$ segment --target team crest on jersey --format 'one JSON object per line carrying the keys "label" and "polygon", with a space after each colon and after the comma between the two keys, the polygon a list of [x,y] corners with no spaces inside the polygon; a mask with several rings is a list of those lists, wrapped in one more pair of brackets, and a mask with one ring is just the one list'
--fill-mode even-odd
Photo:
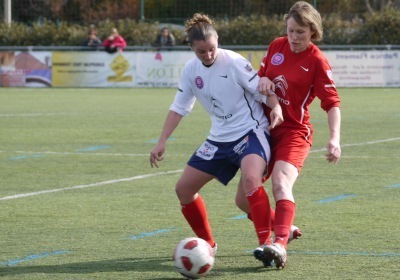
{"label": "team crest on jersey", "polygon": [[245,67],[245,69],[249,72],[251,72],[253,69],[251,65],[249,64],[248,63]]}
{"label": "team crest on jersey", "polygon": [[283,63],[284,59],[284,55],[280,53],[276,53],[272,56],[271,61],[272,65],[279,65]]}
{"label": "team crest on jersey", "polygon": [[204,83],[202,78],[199,76],[198,75],[195,79],[195,83],[198,88],[201,89],[204,87]]}

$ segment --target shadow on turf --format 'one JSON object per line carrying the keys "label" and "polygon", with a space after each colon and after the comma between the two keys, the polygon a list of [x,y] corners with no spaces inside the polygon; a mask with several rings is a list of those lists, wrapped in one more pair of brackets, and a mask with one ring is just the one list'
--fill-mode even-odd
{"label": "shadow on turf", "polygon": [[[157,258],[129,258],[105,260],[100,261],[82,262],[71,263],[56,265],[30,265],[0,266],[0,276],[5,276],[37,273],[46,274],[83,274],[115,272],[127,272],[131,271],[147,273],[154,272],[158,273],[163,272],[169,273],[174,270],[172,266],[171,257],[159,257]],[[219,268],[217,264],[213,271],[207,278],[217,277],[228,274],[240,274],[249,273],[266,272],[265,268],[259,266],[258,261],[254,260],[254,262],[249,262],[250,266],[243,267],[243,266],[223,268]],[[153,277],[147,279],[151,280],[158,279],[168,280],[183,279],[177,273],[176,277],[167,278],[160,276],[161,278]],[[227,258],[237,258],[238,254],[234,256],[218,256],[218,259]]]}

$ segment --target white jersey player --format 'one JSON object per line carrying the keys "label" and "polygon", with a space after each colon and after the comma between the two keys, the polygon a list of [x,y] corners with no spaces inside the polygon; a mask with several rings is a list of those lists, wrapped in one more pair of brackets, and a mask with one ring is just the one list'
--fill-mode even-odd
{"label": "white jersey player", "polygon": [[183,215],[197,236],[205,240],[216,250],[216,244],[212,236],[204,202],[198,192],[208,182],[215,179],[225,185],[232,179],[240,168],[241,176],[236,195],[236,204],[251,217],[258,240],[258,245],[270,244],[271,221],[269,199],[262,185],[262,178],[270,157],[268,121],[264,114],[261,102],[264,101],[271,109],[271,129],[283,121],[281,109],[277,98],[273,93],[263,98],[256,90],[259,78],[248,61],[238,54],[228,50],[218,48],[218,36],[211,19],[203,14],[196,14],[186,22],[186,29],[190,46],[196,56],[186,64],[182,72],[178,91],[166,119],[158,142],[150,154],[150,165],[158,167],[158,162],[163,159],[166,141],[176,128],[183,117],[191,111],[197,99],[211,117],[211,128],[208,136],[190,158],[181,176],[176,184],[175,190],[178,197]]}
{"label": "white jersey player", "polygon": [[179,88],[174,101],[169,109],[183,116],[190,112],[194,104],[196,99],[208,113],[211,119],[211,127],[208,139],[215,141],[222,142],[233,141],[241,137],[247,131],[257,127],[267,128],[268,122],[262,108],[259,104],[264,96],[259,94],[256,90],[259,78],[256,71],[254,71],[249,62],[239,54],[232,51],[218,48],[215,54],[215,59],[212,65],[206,66],[196,57],[189,61],[185,66],[182,71]]}

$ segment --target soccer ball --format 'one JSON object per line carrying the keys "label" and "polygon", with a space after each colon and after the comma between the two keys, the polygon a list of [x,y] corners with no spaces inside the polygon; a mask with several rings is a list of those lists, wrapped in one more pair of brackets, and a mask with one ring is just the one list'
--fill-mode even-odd
{"label": "soccer ball", "polygon": [[204,276],[210,272],[213,267],[214,263],[214,252],[209,243],[202,239],[194,237],[190,237],[182,240],[176,245],[173,255],[173,262],[174,266],[180,274],[190,279],[197,279]]}

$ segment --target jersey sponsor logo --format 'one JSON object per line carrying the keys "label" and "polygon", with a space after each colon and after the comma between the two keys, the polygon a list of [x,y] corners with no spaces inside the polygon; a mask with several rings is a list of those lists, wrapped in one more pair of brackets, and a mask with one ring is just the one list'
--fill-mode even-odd
{"label": "jersey sponsor logo", "polygon": [[300,66],[304,71],[308,72],[309,70],[309,68],[306,68],[302,66]]}
{"label": "jersey sponsor logo", "polygon": [[280,53],[276,53],[272,56],[271,61],[272,65],[279,65],[283,63],[284,59],[284,55]]}
{"label": "jersey sponsor logo", "polygon": [[195,155],[205,160],[211,160],[214,156],[218,149],[218,147],[206,141],[204,141],[201,146],[197,149]]}
{"label": "jersey sponsor logo", "polygon": [[248,63],[245,67],[245,69],[249,72],[253,71],[253,69],[251,65],[249,64]]}
{"label": "jersey sponsor logo", "polygon": [[217,118],[226,120],[227,119],[231,118],[233,115],[231,114],[224,116],[215,115]]}
{"label": "jersey sponsor logo", "polygon": [[289,101],[278,96],[277,97],[279,101],[280,102],[284,104],[285,105],[290,105],[290,101]]}
{"label": "jersey sponsor logo", "polygon": [[246,136],[243,140],[238,143],[233,149],[234,152],[240,155],[246,147],[248,142],[249,142],[249,136]]}
{"label": "jersey sponsor logo", "polygon": [[220,75],[220,77],[224,78],[228,78],[228,76],[226,75]]}
{"label": "jersey sponsor logo", "polygon": [[218,116],[219,114],[223,114],[225,113],[222,107],[223,107],[223,105],[221,101],[220,101],[216,98],[212,96],[211,97],[212,109],[215,114],[216,115]]}
{"label": "jersey sponsor logo", "polygon": [[278,76],[273,79],[273,83],[275,84],[275,88],[278,89],[279,89],[283,96],[286,96],[286,91],[288,88],[288,84],[284,76],[283,75],[279,75],[281,76]]}
{"label": "jersey sponsor logo", "polygon": [[201,89],[204,87],[204,83],[202,78],[199,76],[198,75],[195,79],[195,83],[198,88]]}

